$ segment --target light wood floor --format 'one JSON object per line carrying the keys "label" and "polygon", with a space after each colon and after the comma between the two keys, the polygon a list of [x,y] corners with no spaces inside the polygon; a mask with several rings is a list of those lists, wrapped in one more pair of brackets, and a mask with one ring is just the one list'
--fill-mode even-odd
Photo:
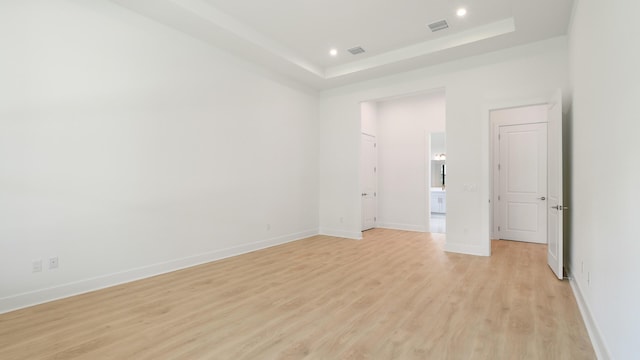
{"label": "light wood floor", "polygon": [[487,258],[443,253],[443,235],[384,230],[366,231],[363,242],[320,236],[136,282],[0,315],[0,359],[396,359],[591,359],[595,356],[568,282],[556,280],[546,264],[546,246],[504,241],[493,241],[493,257]]}

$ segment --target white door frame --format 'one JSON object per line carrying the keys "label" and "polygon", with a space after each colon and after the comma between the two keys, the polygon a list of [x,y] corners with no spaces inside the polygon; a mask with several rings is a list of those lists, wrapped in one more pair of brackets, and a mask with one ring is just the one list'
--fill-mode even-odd
{"label": "white door frame", "polygon": [[494,180],[493,167],[493,152],[494,134],[490,115],[492,111],[513,108],[548,104],[549,100],[548,98],[541,97],[539,98],[517,99],[508,101],[484,102],[482,109],[482,122],[485,124],[482,136],[482,152],[481,156],[482,162],[482,177],[483,183],[480,184],[480,192],[481,199],[486,199],[487,211],[482,213],[481,226],[480,238],[484,239],[484,248],[481,255],[487,256],[491,256],[491,240],[493,236],[492,226],[494,217],[493,212],[493,199],[494,191],[493,186]]}
{"label": "white door frame", "polygon": [[424,163],[425,165],[425,182],[424,186],[426,186],[425,207],[425,216],[426,214],[425,223],[425,232],[430,232],[431,227],[430,226],[430,211],[431,207],[430,200],[431,193],[430,189],[431,179],[431,167],[430,163],[433,156],[431,152],[431,138],[432,132],[425,131],[425,143],[426,147],[425,152],[425,156],[426,158]]}

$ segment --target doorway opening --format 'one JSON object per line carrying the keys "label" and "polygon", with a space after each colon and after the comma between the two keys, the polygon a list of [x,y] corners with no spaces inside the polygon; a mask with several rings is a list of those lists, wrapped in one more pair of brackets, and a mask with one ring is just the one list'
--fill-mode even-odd
{"label": "doorway opening", "polygon": [[[444,147],[444,137],[446,114],[445,90],[440,89],[411,95],[361,102],[361,128],[360,195],[362,202],[362,232],[375,227],[408,231],[431,232],[431,206],[436,212],[433,217],[438,232],[445,233],[446,199],[444,195],[446,176],[440,169],[432,171],[431,134],[436,134],[434,142],[440,162],[447,156]],[[432,195],[436,195],[434,190],[438,190],[438,196],[433,204]]]}
{"label": "doorway opening", "polygon": [[547,104],[492,110],[490,116],[492,128],[493,198],[493,217],[492,228],[493,238],[538,243],[547,243],[547,121],[548,117]]}
{"label": "doorway opening", "polygon": [[[500,239],[530,241],[526,239],[515,239],[510,230],[532,233],[543,231],[540,241],[532,241],[547,244],[547,263],[558,279],[563,279],[564,224],[564,212],[569,208],[563,204],[569,200],[564,190],[565,163],[564,144],[568,133],[563,132],[563,103],[562,92],[559,88],[548,100],[523,102],[506,106],[486,107],[489,122],[488,153],[486,157],[488,168],[489,215],[487,220],[487,255],[491,254],[491,239]],[[539,170],[543,163],[547,174],[541,177]],[[508,198],[514,194],[523,198]],[[536,135],[536,127],[541,128]],[[534,175],[526,176],[527,172]]]}
{"label": "doorway opening", "polygon": [[446,139],[445,132],[431,132],[428,141],[429,147],[427,154],[428,163],[427,167],[429,171],[428,177],[429,207],[429,232],[436,233],[446,233]]}

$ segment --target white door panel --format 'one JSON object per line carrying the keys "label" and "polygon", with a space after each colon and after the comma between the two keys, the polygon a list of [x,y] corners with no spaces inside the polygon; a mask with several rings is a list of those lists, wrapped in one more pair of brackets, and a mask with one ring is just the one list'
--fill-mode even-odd
{"label": "white door panel", "polygon": [[538,229],[538,220],[537,222],[539,207],[537,203],[522,203],[510,202],[506,205],[508,206],[507,213],[508,218],[507,221],[508,230],[527,232],[536,232]]}
{"label": "white door panel", "polygon": [[362,134],[361,139],[361,183],[362,215],[362,231],[375,228],[376,216],[376,207],[377,188],[376,165],[377,161],[376,152],[376,142],[375,137],[366,134]]}
{"label": "white door panel", "polygon": [[541,243],[546,243],[547,229],[547,207],[546,203],[547,189],[547,132],[546,123],[519,125],[508,125],[499,127],[499,187],[500,191],[499,202],[499,237],[503,239]]}
{"label": "white door panel", "polygon": [[562,95],[559,89],[549,103],[548,118],[548,122],[549,130],[548,134],[549,140],[549,164],[548,193],[549,197],[548,208],[548,264],[559,279],[563,279],[563,210],[566,210],[563,204],[563,175],[562,130]]}

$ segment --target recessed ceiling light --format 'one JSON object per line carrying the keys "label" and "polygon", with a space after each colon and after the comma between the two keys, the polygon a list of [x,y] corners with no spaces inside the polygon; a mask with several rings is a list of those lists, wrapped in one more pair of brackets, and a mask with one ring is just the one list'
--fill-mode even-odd
{"label": "recessed ceiling light", "polygon": [[338,53],[337,49],[333,48],[335,49],[331,49],[329,52],[330,55],[335,57],[335,55],[336,57]]}
{"label": "recessed ceiling light", "polygon": [[463,17],[467,14],[467,10],[464,8],[459,8],[456,12],[457,16],[459,17]]}

